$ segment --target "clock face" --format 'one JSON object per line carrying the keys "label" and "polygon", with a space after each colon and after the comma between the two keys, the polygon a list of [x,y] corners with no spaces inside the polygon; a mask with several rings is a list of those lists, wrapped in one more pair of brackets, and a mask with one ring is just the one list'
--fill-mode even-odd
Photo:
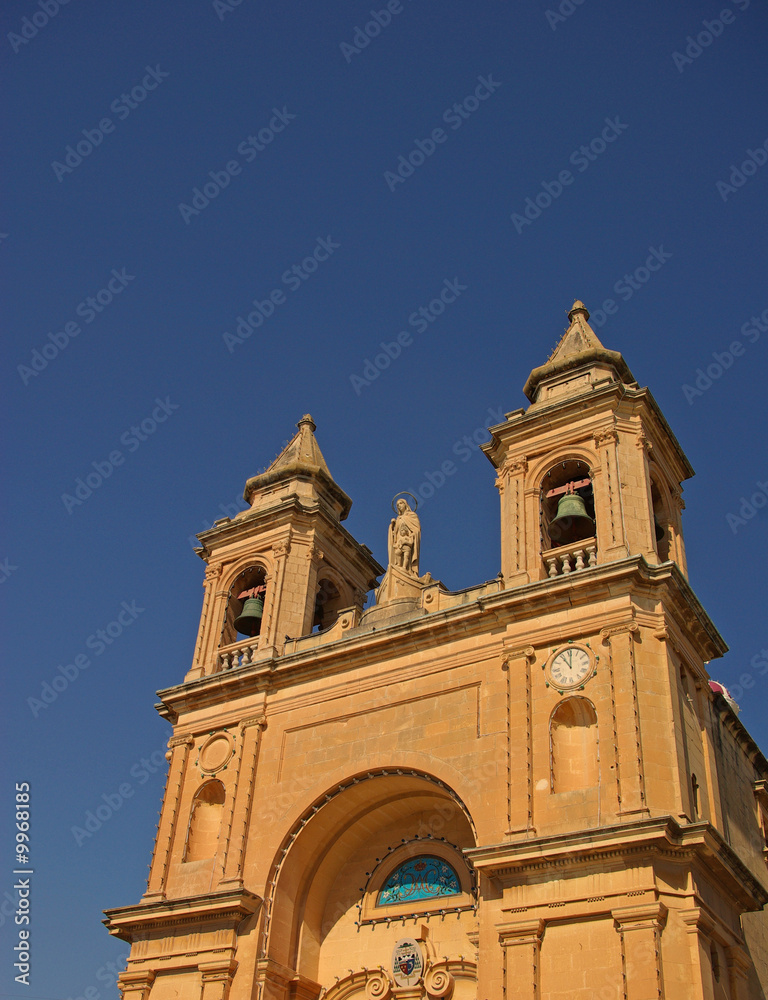
{"label": "clock face", "polygon": [[555,687],[573,687],[582,684],[592,671],[592,659],[586,649],[578,646],[570,646],[557,654],[551,662],[549,669],[550,681]]}

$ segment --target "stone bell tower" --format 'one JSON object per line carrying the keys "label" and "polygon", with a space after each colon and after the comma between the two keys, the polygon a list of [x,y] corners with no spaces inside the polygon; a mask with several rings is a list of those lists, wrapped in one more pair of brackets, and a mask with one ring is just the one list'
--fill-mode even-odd
{"label": "stone bell tower", "polygon": [[768,762],[738,719],[737,708],[707,668],[728,649],[688,583],[682,532],[682,484],[693,471],[649,391],[639,386],[621,355],[602,346],[578,300],[555,352],[525,382],[530,406],[508,413],[483,448],[495,471],[500,498],[502,574],[452,593],[426,571],[416,497],[400,493],[386,531],[388,564],[373,606],[364,611],[364,598],[384,569],[342,526],[351,502],[332,478],[314,436],[311,416],[266,471],[246,481],[247,510],[199,535],[206,568],[202,616],[193,662],[183,681],[160,693],[159,713],[171,723],[170,766],[146,893],[138,904],[106,911],[109,931],[132,945],[127,969],[119,979],[125,1000],[651,1000],[764,1000],[768,986]]}
{"label": "stone bell tower", "polygon": [[[203,546],[195,551],[207,562],[203,608],[194,659],[186,680],[204,676],[206,663],[217,658],[224,669],[272,657],[287,639],[304,635],[335,620],[342,608],[354,608],[361,612],[367,593],[382,570],[367,547],[357,543],[341,525],[353,503],[333,479],[314,435],[316,426],[309,414],[298,421],[298,432],[264,472],[247,480],[243,498],[251,507],[232,520],[224,517],[198,536]],[[238,638],[234,623],[244,604],[242,595],[258,588],[264,593],[263,616],[258,634],[246,647]]]}

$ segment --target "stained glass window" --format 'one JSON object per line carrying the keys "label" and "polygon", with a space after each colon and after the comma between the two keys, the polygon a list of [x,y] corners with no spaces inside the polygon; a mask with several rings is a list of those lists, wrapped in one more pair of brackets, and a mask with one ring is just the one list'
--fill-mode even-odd
{"label": "stained glass window", "polygon": [[378,896],[378,905],[384,905],[457,895],[461,893],[460,880],[455,870],[446,862],[440,858],[432,856],[421,856],[402,863],[388,878]]}

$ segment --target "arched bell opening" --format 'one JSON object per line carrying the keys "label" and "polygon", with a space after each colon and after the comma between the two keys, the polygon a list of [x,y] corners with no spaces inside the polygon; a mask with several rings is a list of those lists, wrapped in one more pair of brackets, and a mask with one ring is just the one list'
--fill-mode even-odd
{"label": "arched bell opening", "polygon": [[221,636],[220,645],[225,646],[239,641],[247,637],[255,637],[260,635],[266,594],[266,569],[256,564],[240,573],[231,586],[228,596]]}
{"label": "arched bell opening", "polygon": [[[450,956],[450,942],[455,939],[456,958],[466,950],[466,937],[477,929],[475,879],[462,852],[475,846],[474,828],[464,806],[442,782],[418,772],[366,773],[336,786],[311,809],[280,851],[270,882],[273,886],[271,897],[265,901],[267,925],[261,956],[290,970],[305,983],[326,991],[342,978],[381,965],[383,942],[404,934],[389,923],[416,920],[441,935]],[[414,872],[422,860],[434,877],[415,894],[422,898],[382,901],[381,894],[388,878],[411,862]],[[450,882],[454,872],[458,884]]]}
{"label": "arched bell opening", "polygon": [[651,484],[651,496],[653,516],[653,527],[654,545],[660,560],[664,562],[673,558],[673,549],[672,545],[673,529],[669,498],[661,486],[658,477],[652,473]]}
{"label": "arched bell opening", "polygon": [[342,607],[348,606],[345,602],[340,589],[334,581],[326,576],[319,580],[315,598],[312,631],[323,631],[334,624]]}
{"label": "arched bell opening", "polygon": [[596,537],[594,493],[590,469],[585,462],[573,458],[559,461],[547,471],[541,481],[540,523],[542,552]]}
{"label": "arched bell opening", "polygon": [[222,782],[216,779],[211,779],[203,784],[196,794],[192,806],[183,861],[192,862],[215,857],[217,849],[225,796],[225,790]]}

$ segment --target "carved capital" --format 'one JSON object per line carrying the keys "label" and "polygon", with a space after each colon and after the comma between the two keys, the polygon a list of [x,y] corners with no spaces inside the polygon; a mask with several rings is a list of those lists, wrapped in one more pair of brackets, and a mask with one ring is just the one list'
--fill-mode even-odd
{"label": "carved capital", "polygon": [[172,750],[179,746],[185,746],[190,749],[194,744],[194,738],[189,734],[184,734],[171,737],[168,742],[168,747]]}
{"label": "carved capital", "polygon": [[632,636],[640,629],[635,621],[631,621],[603,628],[600,632],[601,640],[604,645],[610,645],[613,636],[627,632]]}
{"label": "carved capital", "polygon": [[241,732],[253,726],[257,726],[262,731],[267,728],[267,720],[265,714],[260,714],[260,715],[249,717],[242,720],[239,725]]}
{"label": "carved capital", "polygon": [[283,540],[273,544],[272,549],[273,555],[277,558],[287,555],[290,550],[290,540]]}
{"label": "carved capital", "polygon": [[533,646],[527,646],[505,651],[503,655],[502,668],[507,670],[511,661],[517,659],[523,659],[534,660],[536,654]]}
{"label": "carved capital", "polygon": [[618,441],[618,434],[615,428],[607,428],[594,432],[594,440],[596,447],[613,442]]}
{"label": "carved capital", "polygon": [[223,564],[219,563],[212,564],[209,564],[206,569],[204,578],[205,582],[217,580],[221,575],[223,570]]}
{"label": "carved capital", "polygon": [[673,499],[673,501],[680,510],[684,510],[686,505],[682,497],[682,492],[680,488],[674,486],[670,488],[670,492]]}
{"label": "carved capital", "polygon": [[638,449],[647,451],[646,453],[650,454],[653,448],[652,444],[646,436],[641,432],[636,439],[635,444]]}

